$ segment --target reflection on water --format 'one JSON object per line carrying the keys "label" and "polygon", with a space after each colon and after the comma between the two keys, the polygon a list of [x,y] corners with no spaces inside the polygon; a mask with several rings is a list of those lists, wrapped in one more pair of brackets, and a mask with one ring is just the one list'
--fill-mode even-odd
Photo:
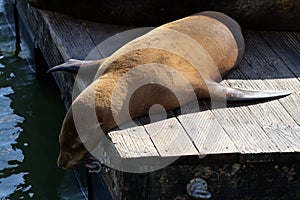
{"label": "reflection on water", "polygon": [[24,177],[27,173],[12,174],[8,173],[13,169],[18,167],[18,163],[23,162],[24,156],[21,150],[13,147],[16,143],[17,138],[22,130],[23,129],[17,125],[25,119],[13,113],[13,109],[10,106],[12,100],[5,95],[9,95],[13,93],[12,87],[4,87],[0,89],[0,137],[1,141],[0,150],[0,157],[1,155],[0,166],[1,171],[0,178],[1,176],[0,183],[1,181],[0,194],[6,197],[13,193],[17,188],[16,182],[20,184],[24,184]]}
{"label": "reflection on water", "polygon": [[59,95],[53,83],[44,77],[36,78],[34,71],[28,65],[24,55],[14,55],[15,45],[15,39],[3,17],[3,1],[0,0],[0,200],[9,199],[15,200],[18,199],[36,199],[40,200],[71,199],[82,199],[75,182],[71,171],[63,171],[56,166],[56,161],[59,149],[58,142],[58,135],[65,112],[65,108],[60,100]]}

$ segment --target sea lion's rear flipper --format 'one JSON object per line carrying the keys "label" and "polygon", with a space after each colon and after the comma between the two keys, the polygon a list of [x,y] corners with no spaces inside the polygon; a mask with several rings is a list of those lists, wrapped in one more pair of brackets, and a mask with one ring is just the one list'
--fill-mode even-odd
{"label": "sea lion's rear flipper", "polygon": [[216,82],[206,81],[207,85],[209,89],[209,93],[211,97],[213,97],[222,99],[226,98],[228,102],[229,101],[248,101],[255,100],[272,98],[283,97],[288,95],[292,93],[291,91],[287,90],[278,91],[270,90],[258,91],[260,90],[246,90],[237,88],[233,88]]}
{"label": "sea lion's rear flipper", "polygon": [[94,71],[96,72],[101,64],[105,61],[105,57],[104,59],[92,61],[87,61],[74,59],[70,59],[66,62],[64,63],[53,67],[47,71],[49,73],[59,71],[63,71],[67,72],[76,73],[80,70]]}

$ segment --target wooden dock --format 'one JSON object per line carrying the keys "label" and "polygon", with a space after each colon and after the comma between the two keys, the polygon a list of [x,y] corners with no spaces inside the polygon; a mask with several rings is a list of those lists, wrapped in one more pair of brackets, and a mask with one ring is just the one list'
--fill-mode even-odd
{"label": "wooden dock", "polygon": [[[144,117],[138,120],[139,126],[131,127],[123,130],[113,131],[108,134],[114,146],[114,152],[123,162],[137,162],[145,158],[179,158],[172,164],[154,172],[138,174],[134,173],[128,173],[108,168],[99,174],[93,174],[91,182],[96,182],[99,176],[103,177],[113,199],[190,199],[185,188],[192,178],[200,177],[206,180],[213,199],[300,199],[300,81],[300,32],[263,32],[244,30],[244,35],[246,42],[246,52],[244,58],[237,68],[228,75],[223,83],[239,88],[263,90],[292,90],[292,94],[286,97],[273,100],[248,103],[231,103],[224,107],[211,110],[209,101],[199,101],[201,112],[196,111],[188,107],[170,112],[170,118],[149,124]],[[22,23],[26,24],[26,29],[32,33],[36,47],[40,49],[49,67],[59,64],[70,58],[83,59],[104,40],[118,33],[133,28],[91,22],[48,11],[38,10],[28,5],[26,1],[16,0],[16,7]],[[63,100],[68,108],[70,106],[74,79],[73,75],[66,73],[53,73],[55,79],[60,88]],[[92,188],[94,199],[97,199],[97,185],[93,184]],[[121,44],[112,44],[116,50]],[[99,50],[99,58],[105,54]],[[76,87],[84,88],[84,84]]]}

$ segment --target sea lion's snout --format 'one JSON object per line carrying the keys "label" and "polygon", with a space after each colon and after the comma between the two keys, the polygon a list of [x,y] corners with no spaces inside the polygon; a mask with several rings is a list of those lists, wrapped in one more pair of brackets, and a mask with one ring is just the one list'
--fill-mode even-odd
{"label": "sea lion's snout", "polygon": [[66,169],[66,168],[61,162],[57,161],[57,166],[62,169]]}
{"label": "sea lion's snout", "polygon": [[63,169],[68,169],[69,167],[68,168],[69,163],[68,165],[69,161],[73,158],[72,157],[70,153],[63,153],[61,152],[58,157],[57,162],[57,166]]}
{"label": "sea lion's snout", "polygon": [[68,169],[74,166],[76,164],[73,162],[71,162],[72,158],[72,155],[70,153],[66,152],[61,152],[58,158],[57,162],[57,166],[63,169]]}

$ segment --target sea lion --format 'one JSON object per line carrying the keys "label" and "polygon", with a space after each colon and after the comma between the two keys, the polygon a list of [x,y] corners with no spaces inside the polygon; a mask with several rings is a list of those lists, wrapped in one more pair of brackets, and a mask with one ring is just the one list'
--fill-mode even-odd
{"label": "sea lion", "polygon": [[[70,168],[77,164],[89,151],[96,147],[103,135],[97,133],[102,130],[105,134],[119,124],[146,114],[152,106],[158,104],[163,106],[165,110],[171,110],[176,108],[197,98],[218,98],[236,101],[249,100],[284,96],[291,93],[287,91],[253,91],[237,89],[222,85],[217,82],[241,60],[244,53],[244,41],[240,27],[236,21],[224,14],[216,12],[203,12],[161,26],[130,42],[125,45],[109,57],[105,59],[93,61],[85,61],[71,60],[66,63],[50,69],[50,72],[62,70],[69,71],[77,71],[79,66],[86,68],[98,68],[94,81],[75,99],[64,120],[60,135],[60,153],[58,161],[58,165],[63,168]],[[76,126],[76,120],[73,115],[75,111],[80,114],[81,126]],[[96,123],[90,121],[91,117],[88,111],[95,111]],[[142,83],[139,88],[133,86],[138,82]],[[84,135],[79,138],[77,131],[81,131]],[[121,115],[128,110],[130,115]]]}
{"label": "sea lion", "polygon": [[57,11],[81,18],[105,23],[132,26],[156,26],[206,10],[213,10],[225,13],[238,21],[243,28],[250,28],[268,30],[300,30],[300,5],[299,1],[289,0],[233,0],[225,0],[221,1],[217,0],[136,0],[112,0],[108,1],[102,0],[54,0],[50,1],[46,0],[29,0],[30,4],[39,8]]}

